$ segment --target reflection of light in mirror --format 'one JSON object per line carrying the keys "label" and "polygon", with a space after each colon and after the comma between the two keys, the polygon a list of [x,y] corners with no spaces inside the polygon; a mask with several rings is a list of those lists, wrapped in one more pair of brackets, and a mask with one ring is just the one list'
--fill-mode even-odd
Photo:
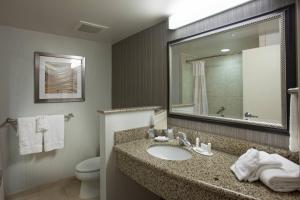
{"label": "reflection of light in mirror", "polygon": [[73,69],[81,66],[81,60],[73,59],[71,61],[71,68]]}
{"label": "reflection of light in mirror", "polygon": [[219,50],[222,52],[229,52],[231,50],[227,48]]}
{"label": "reflection of light in mirror", "polygon": [[205,18],[223,11],[229,9],[247,2],[252,0],[225,0],[227,1],[213,0],[208,1],[202,0],[184,0],[174,8],[172,13],[174,14],[169,17],[169,29],[176,29],[201,19]]}

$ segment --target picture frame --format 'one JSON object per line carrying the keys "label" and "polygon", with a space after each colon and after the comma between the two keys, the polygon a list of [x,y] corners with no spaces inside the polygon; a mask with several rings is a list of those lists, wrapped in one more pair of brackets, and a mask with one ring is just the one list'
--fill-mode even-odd
{"label": "picture frame", "polygon": [[81,102],[85,101],[85,57],[80,56],[68,55],[63,55],[41,52],[34,52],[34,99],[35,103],[52,103],[75,102]]}

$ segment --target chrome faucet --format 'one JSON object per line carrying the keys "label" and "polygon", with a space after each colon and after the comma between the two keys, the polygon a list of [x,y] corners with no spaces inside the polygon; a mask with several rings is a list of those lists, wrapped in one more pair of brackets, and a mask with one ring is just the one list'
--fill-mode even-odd
{"label": "chrome faucet", "polygon": [[221,114],[224,110],[225,112],[225,107],[223,106],[221,106],[217,112],[215,113],[217,114]]}
{"label": "chrome faucet", "polygon": [[251,114],[250,112],[245,112],[244,116],[247,118],[258,118],[259,116]]}
{"label": "chrome faucet", "polygon": [[188,147],[192,147],[191,143],[187,140],[186,134],[182,132],[178,132],[179,145]]}

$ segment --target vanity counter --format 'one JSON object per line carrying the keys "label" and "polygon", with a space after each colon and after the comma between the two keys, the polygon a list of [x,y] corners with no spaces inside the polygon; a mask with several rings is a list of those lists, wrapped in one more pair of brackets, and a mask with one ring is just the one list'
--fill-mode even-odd
{"label": "vanity counter", "polygon": [[[224,152],[213,150],[214,155],[210,157],[204,156],[191,151],[192,155],[191,159],[183,161],[169,161],[156,158],[147,153],[147,148],[152,145],[157,143],[152,140],[146,139],[142,139],[120,144],[114,146],[117,159],[117,165],[120,170],[137,182],[151,191],[167,200],[176,199],[192,200],[197,199],[203,199],[207,200],[214,199],[223,199],[221,200],[232,199],[279,200],[300,200],[300,192],[286,193],[278,193],[271,190],[258,181],[253,183],[243,182],[239,182],[231,171],[230,166],[236,161],[238,157]],[[172,141],[164,144],[177,145],[176,141]]]}

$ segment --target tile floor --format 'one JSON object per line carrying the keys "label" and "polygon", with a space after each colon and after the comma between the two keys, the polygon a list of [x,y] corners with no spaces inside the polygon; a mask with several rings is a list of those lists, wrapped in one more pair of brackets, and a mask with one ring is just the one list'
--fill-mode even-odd
{"label": "tile floor", "polygon": [[[23,192],[15,195],[13,195],[7,198],[7,200],[80,200],[79,195],[80,186],[80,182],[76,179],[75,178],[71,178],[71,179],[62,180],[55,183],[39,187],[30,191]],[[95,200],[97,199],[92,199]]]}

